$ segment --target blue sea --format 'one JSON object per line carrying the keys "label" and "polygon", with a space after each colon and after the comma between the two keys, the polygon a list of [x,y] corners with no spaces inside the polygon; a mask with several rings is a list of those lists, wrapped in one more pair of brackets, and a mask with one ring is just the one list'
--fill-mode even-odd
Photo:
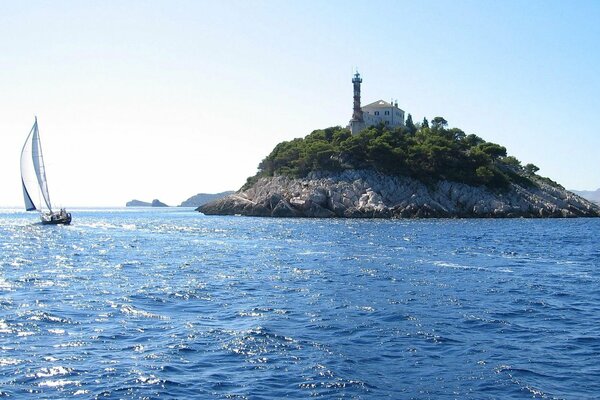
{"label": "blue sea", "polygon": [[122,209],[74,210],[72,226],[40,226],[35,214],[0,209],[0,395],[12,398],[217,399],[592,399],[600,397],[600,219],[546,220],[323,220],[204,216],[189,209]]}

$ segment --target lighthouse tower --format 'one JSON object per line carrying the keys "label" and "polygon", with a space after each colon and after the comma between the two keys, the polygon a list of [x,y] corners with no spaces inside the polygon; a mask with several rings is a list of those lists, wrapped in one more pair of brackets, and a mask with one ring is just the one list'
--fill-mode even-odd
{"label": "lighthouse tower", "polygon": [[356,134],[366,128],[365,122],[363,118],[363,112],[361,108],[361,87],[362,79],[357,71],[354,75],[352,80],[354,92],[353,99],[353,111],[352,118],[349,124],[351,131],[352,135]]}
{"label": "lighthouse tower", "polygon": [[405,125],[404,120],[405,112],[398,107],[398,103],[393,101],[389,103],[383,100],[379,100],[361,107],[361,87],[362,79],[359,73],[357,71],[352,78],[353,87],[353,111],[352,118],[347,126],[353,135],[357,134],[369,127],[381,124],[385,125],[389,129],[394,129]]}

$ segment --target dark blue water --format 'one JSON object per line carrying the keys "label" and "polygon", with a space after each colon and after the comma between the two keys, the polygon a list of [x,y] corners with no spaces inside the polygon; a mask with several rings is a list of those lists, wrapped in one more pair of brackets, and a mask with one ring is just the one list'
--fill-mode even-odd
{"label": "dark blue water", "polygon": [[598,398],[600,391],[600,220],[436,220],[402,221],[264,219],[237,217],[206,217],[189,210],[88,210],[74,212],[74,225],[54,227],[35,225],[36,215],[0,210],[0,396],[48,398],[206,398],[277,399],[283,398],[448,399]]}

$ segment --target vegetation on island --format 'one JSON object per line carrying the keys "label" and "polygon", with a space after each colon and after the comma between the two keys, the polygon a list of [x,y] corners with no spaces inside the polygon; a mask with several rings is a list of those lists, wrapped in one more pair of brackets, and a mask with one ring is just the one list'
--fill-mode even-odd
{"label": "vegetation on island", "polygon": [[279,143],[267,157],[258,165],[258,173],[249,179],[244,188],[249,187],[261,177],[284,175],[300,178],[305,176],[312,171],[340,171],[348,169],[371,169],[393,176],[408,176],[426,182],[434,182],[440,180],[449,180],[474,185],[483,185],[495,190],[507,189],[511,181],[528,186],[535,184],[531,179],[539,169],[533,164],[522,165],[518,159],[508,155],[505,147],[485,140],[474,134],[467,134],[459,128],[447,128],[447,121],[441,116],[415,124],[409,113],[405,126],[391,129],[382,124],[370,127],[356,135],[351,135],[349,129],[337,126],[314,131],[305,137]]}

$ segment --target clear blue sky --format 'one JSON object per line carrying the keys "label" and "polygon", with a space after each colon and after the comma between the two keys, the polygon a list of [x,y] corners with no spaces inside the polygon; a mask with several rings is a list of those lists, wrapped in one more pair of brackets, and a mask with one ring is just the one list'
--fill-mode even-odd
{"label": "clear blue sky", "polygon": [[600,132],[595,120],[600,113],[600,1],[525,1],[307,1],[299,2],[277,1],[132,1],[122,2],[32,1],[3,3],[0,15],[0,165],[1,205],[21,205],[18,165],[19,152],[36,114],[39,120],[52,196],[63,205],[121,205],[133,198],[178,204],[194,193],[238,189],[277,142],[303,136],[315,129],[348,123],[352,104],[351,72],[357,66],[363,76],[363,101],[398,99],[399,105],[416,120],[443,115],[451,125],[507,147],[510,154],[541,167],[540,173],[572,189],[600,188]]}

